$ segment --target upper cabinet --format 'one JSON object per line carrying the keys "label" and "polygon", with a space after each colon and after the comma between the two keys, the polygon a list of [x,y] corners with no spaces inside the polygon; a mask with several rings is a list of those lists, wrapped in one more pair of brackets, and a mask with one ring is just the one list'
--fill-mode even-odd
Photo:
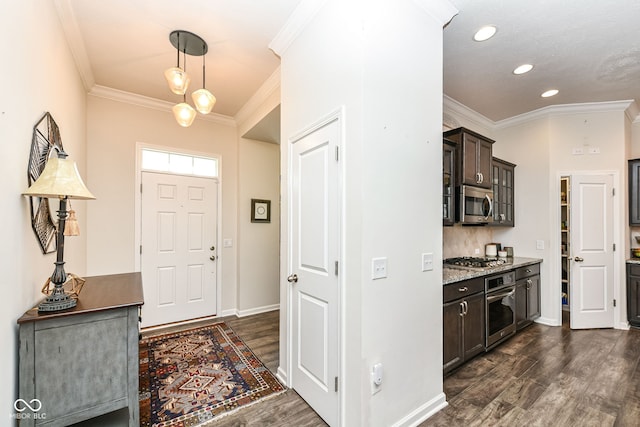
{"label": "upper cabinet", "polygon": [[492,145],[494,141],[479,134],[465,128],[458,128],[444,133],[444,137],[451,140],[456,143],[459,149],[458,171],[458,184],[465,185],[471,185],[484,188],[492,188],[492,182],[491,178],[492,170]]}
{"label": "upper cabinet", "polygon": [[640,226],[640,159],[628,160],[629,170],[628,174],[629,180],[629,226]]}
{"label": "upper cabinet", "polygon": [[443,225],[453,225],[455,220],[455,175],[456,147],[455,143],[445,138],[443,141]]}
{"label": "upper cabinet", "polygon": [[492,160],[492,185],[494,201],[493,210],[493,221],[490,225],[497,226],[505,226],[514,227],[514,174],[516,165],[511,163],[494,157]]}

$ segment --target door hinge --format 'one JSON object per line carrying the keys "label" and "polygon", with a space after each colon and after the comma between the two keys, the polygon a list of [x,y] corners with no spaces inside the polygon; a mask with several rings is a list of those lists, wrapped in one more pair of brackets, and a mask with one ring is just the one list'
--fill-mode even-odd
{"label": "door hinge", "polygon": [[337,277],[339,273],[339,262],[337,261],[335,261],[334,269],[334,273]]}
{"label": "door hinge", "polygon": [[139,248],[139,254],[142,254],[142,245],[140,245]]}
{"label": "door hinge", "polygon": [[616,307],[617,302],[616,299],[613,299],[613,307]]}
{"label": "door hinge", "polygon": [[613,250],[615,253],[616,249],[616,245],[614,242],[613,246]]}
{"label": "door hinge", "polygon": [[335,157],[336,161],[339,161],[339,146],[336,146],[335,149]]}
{"label": "door hinge", "polygon": [[334,380],[334,386],[335,392],[338,392],[338,377],[336,376]]}
{"label": "door hinge", "polygon": [[143,186],[141,182],[140,187],[140,193],[144,192],[143,191]]}
{"label": "door hinge", "polygon": [[615,188],[612,188],[612,196],[615,196]]}

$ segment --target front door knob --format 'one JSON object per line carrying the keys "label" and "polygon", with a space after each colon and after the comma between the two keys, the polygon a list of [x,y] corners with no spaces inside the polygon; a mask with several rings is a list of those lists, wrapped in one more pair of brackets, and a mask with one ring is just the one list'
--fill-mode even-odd
{"label": "front door knob", "polygon": [[216,250],[215,249],[215,246],[211,246],[210,249],[212,251]]}
{"label": "front door knob", "polygon": [[213,256],[210,256],[210,259],[211,261],[215,261],[216,258],[215,255],[211,255]]}
{"label": "front door knob", "polygon": [[574,260],[577,262],[583,262],[584,260],[583,258],[579,257],[575,256],[577,257],[574,257]]}
{"label": "front door knob", "polygon": [[293,274],[288,276],[287,281],[290,283],[297,283],[298,279],[297,273],[296,275],[295,273]]}

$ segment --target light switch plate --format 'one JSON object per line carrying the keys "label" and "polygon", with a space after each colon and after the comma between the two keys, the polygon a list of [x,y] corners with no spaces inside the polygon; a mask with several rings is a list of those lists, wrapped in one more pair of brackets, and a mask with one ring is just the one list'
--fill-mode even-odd
{"label": "light switch plate", "polygon": [[545,249],[544,240],[536,240],[536,249],[540,250],[544,250]]}
{"label": "light switch plate", "polygon": [[373,280],[385,278],[387,277],[387,257],[382,257],[380,258],[372,258],[372,278]]}
{"label": "light switch plate", "polygon": [[233,242],[232,239],[228,238],[225,238],[223,241],[223,247],[228,248],[232,247],[233,246]]}
{"label": "light switch plate", "polygon": [[433,269],[433,253],[423,253],[422,256],[422,272],[434,270]]}

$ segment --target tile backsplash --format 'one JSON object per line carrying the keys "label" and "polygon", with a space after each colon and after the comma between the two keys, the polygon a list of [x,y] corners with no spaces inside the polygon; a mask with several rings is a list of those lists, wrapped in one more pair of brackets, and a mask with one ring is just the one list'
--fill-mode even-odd
{"label": "tile backsplash", "polygon": [[[484,256],[485,246],[487,244],[493,242],[493,228],[485,226],[464,226],[457,224],[453,226],[443,227],[443,258],[459,257],[464,256]],[[479,254],[474,253],[477,248],[479,250]]]}

